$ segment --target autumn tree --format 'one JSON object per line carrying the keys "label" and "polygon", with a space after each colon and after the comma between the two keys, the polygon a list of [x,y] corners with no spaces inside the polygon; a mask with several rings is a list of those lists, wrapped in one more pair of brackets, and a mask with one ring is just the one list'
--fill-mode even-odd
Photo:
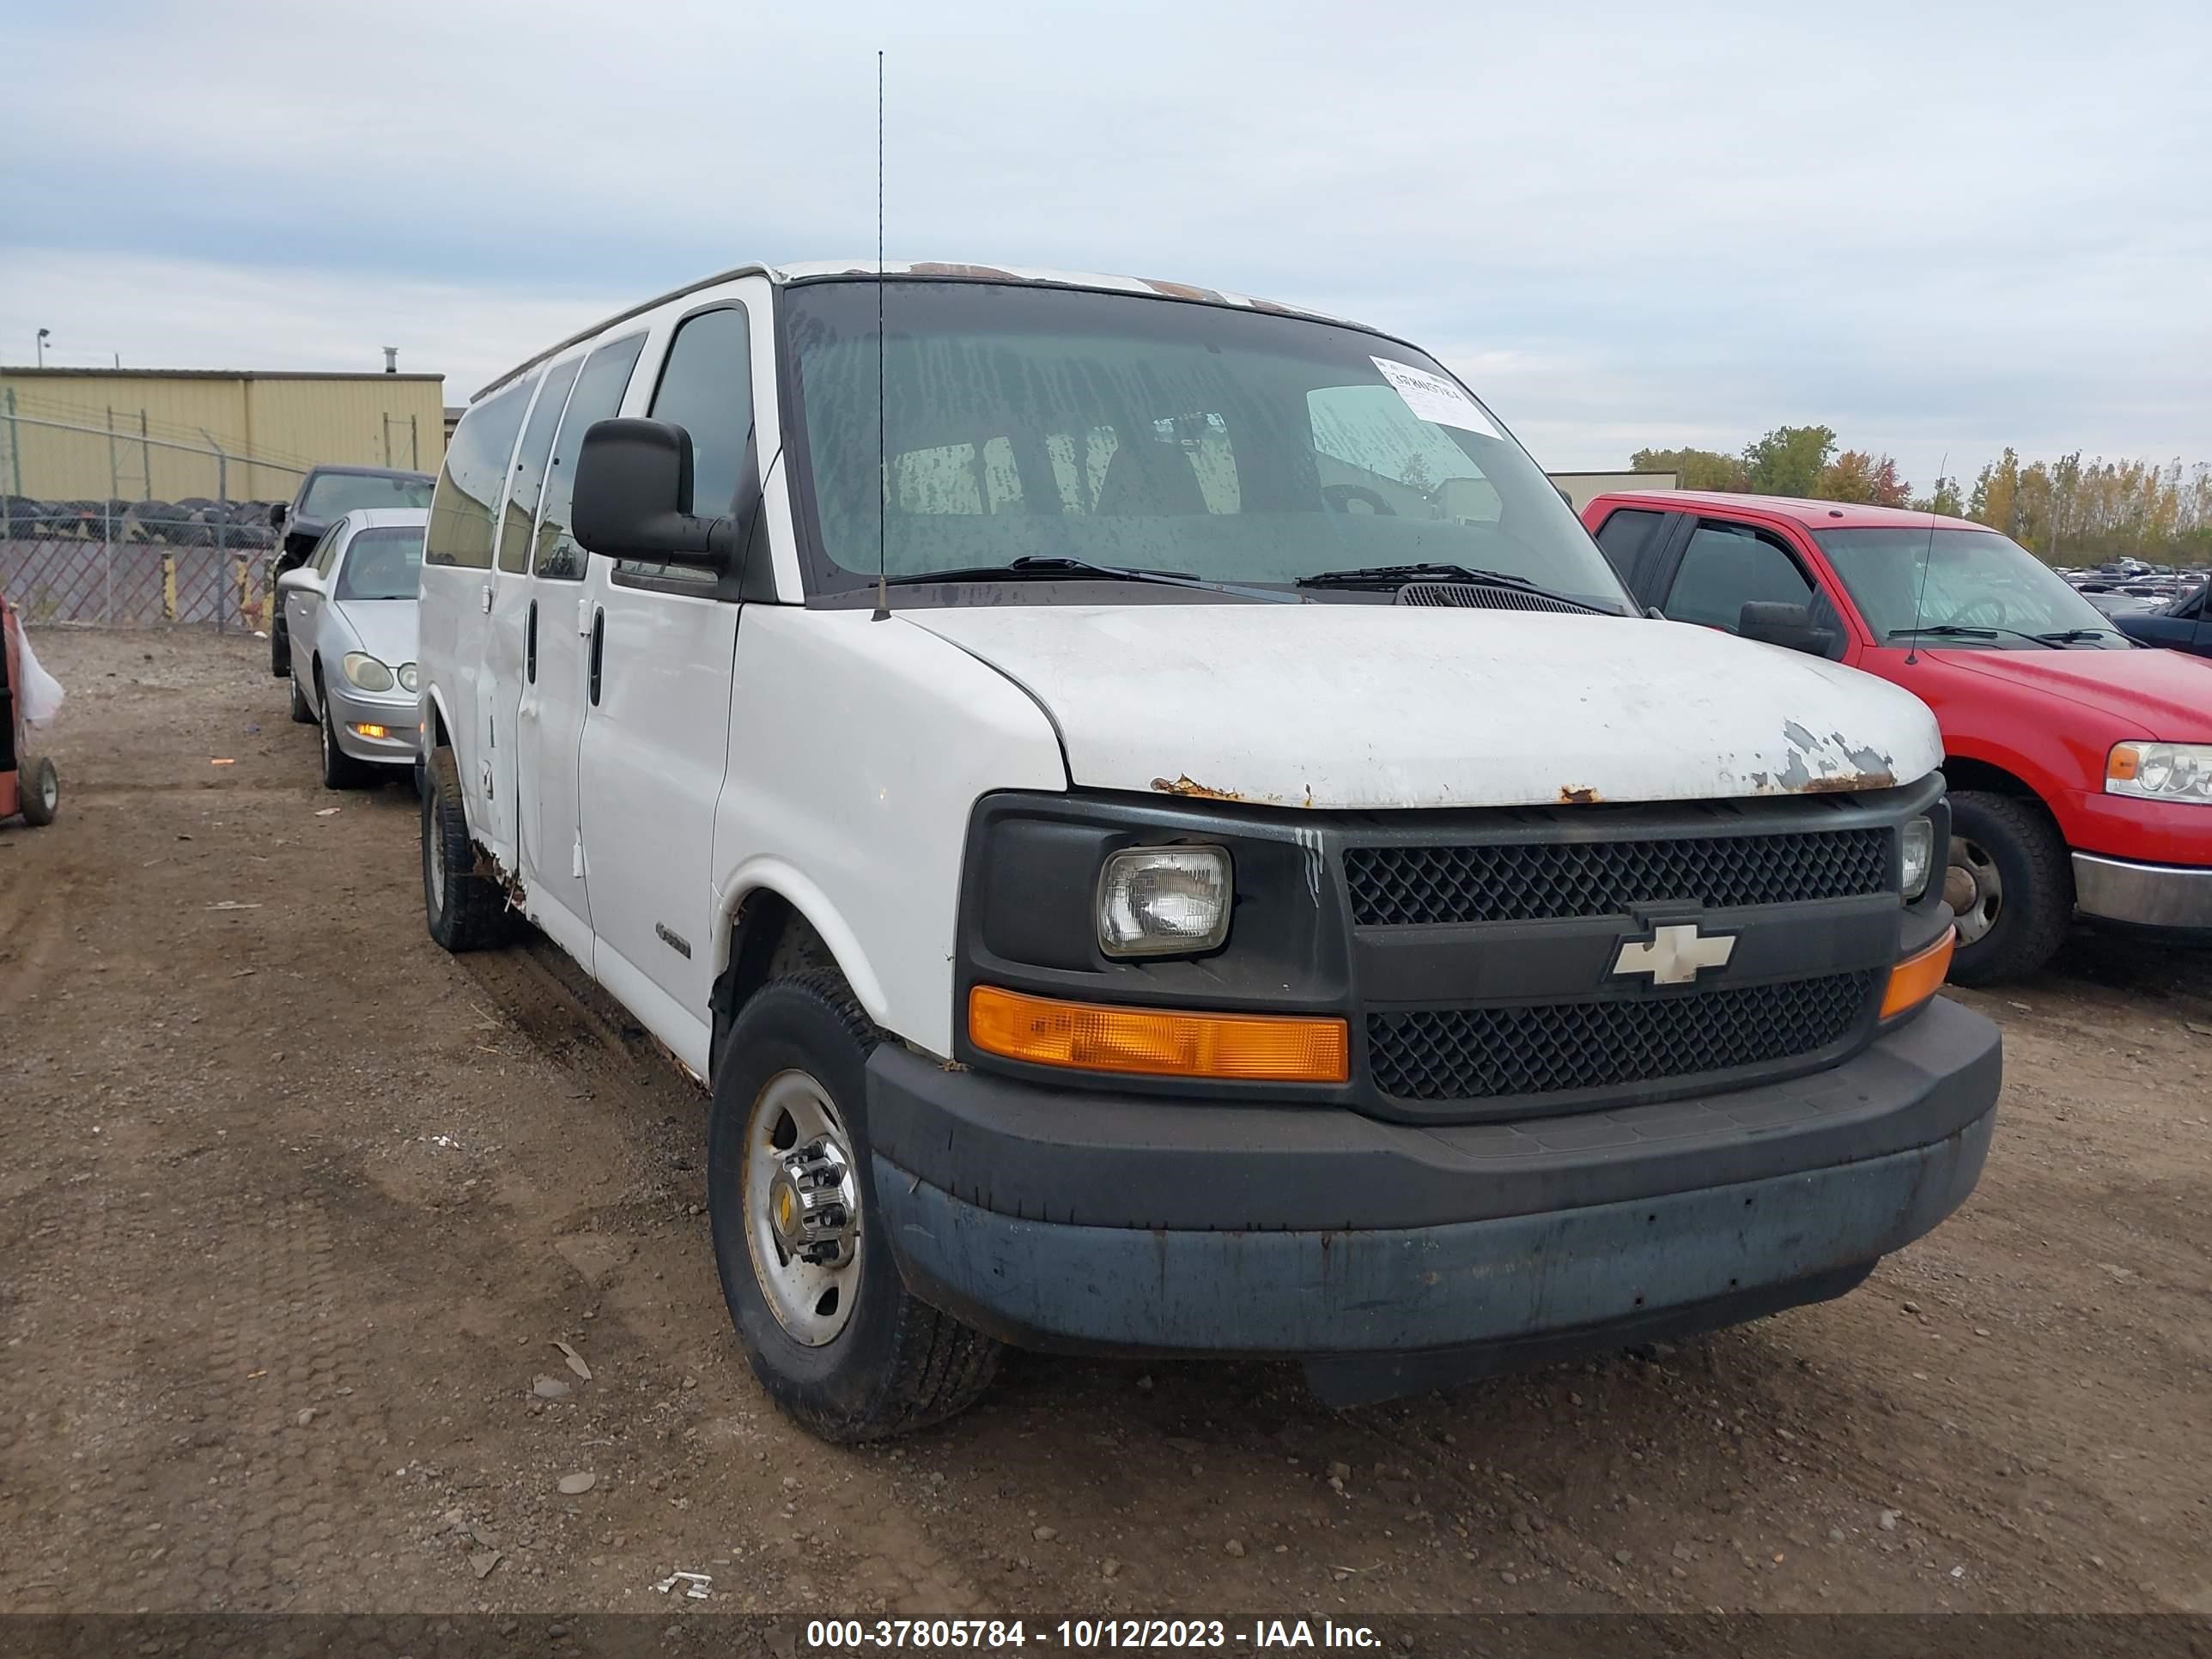
{"label": "autumn tree", "polygon": [[1711,451],[1686,447],[1672,449],[1645,448],[1634,452],[1630,459],[1631,469],[1641,472],[1673,471],[1682,489],[1719,491],[1741,491],[1748,487],[1742,461],[1737,457]]}
{"label": "autumn tree", "polygon": [[1735,456],[1692,448],[1638,450],[1630,463],[1638,471],[1674,471],[1685,488],[1792,495],[1926,511],[1972,520],[1999,531],[2051,562],[2094,562],[2126,555],[2183,565],[2212,561],[2212,464],[2087,458],[2081,450],[2026,465],[2014,447],[1978,469],[1969,490],[1956,477],[1940,477],[1928,495],[1915,496],[1888,454],[1837,447],[1836,433],[1823,425],[1772,428]]}
{"label": "autumn tree", "polygon": [[1826,426],[1783,427],[1775,428],[1744,448],[1743,461],[1749,489],[1757,494],[1808,498],[1815,494],[1836,445],[1837,434]]}

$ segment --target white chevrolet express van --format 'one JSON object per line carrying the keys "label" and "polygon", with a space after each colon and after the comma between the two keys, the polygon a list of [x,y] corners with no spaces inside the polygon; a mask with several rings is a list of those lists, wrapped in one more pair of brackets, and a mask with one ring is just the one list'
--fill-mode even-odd
{"label": "white chevrolet express van", "polygon": [[1181,285],[963,266],[745,268],[641,306],[527,362],[479,394],[456,430],[432,506],[420,597],[424,889],[431,933],[454,951],[495,944],[518,912],[568,951],[712,1090],[708,1198],[723,1287],[747,1356],[773,1397],[823,1436],[857,1440],[955,1412],[984,1389],[1002,1342],[1077,1352],[1292,1355],[1325,1401],[1373,1400],[1574,1350],[1713,1327],[1843,1292],[1960,1203],[1983,1166],[2000,1079],[1995,1029],[1936,997],[1953,933],[1936,885],[1948,834],[1935,721],[1903,691],[1800,653],[1644,616],[1539,468],[1446,368],[1408,343],[1285,307]]}

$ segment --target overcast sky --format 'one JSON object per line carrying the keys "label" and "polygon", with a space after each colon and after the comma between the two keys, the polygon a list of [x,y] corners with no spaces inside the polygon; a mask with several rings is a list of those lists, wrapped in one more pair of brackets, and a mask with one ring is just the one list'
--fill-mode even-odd
{"label": "overcast sky", "polygon": [[376,368],[392,343],[404,368],[446,373],[449,403],[561,335],[690,277],[744,261],[869,255],[874,236],[874,50],[889,52],[890,257],[1021,263],[1165,276],[1311,305],[1406,334],[1455,366],[1551,469],[1618,467],[1643,443],[1735,448],[1774,423],[1825,421],[1852,445],[1893,452],[1923,487],[1944,453],[1966,475],[2002,447],[2212,459],[2212,15],[2205,2],[1741,7],[1271,3],[736,4],[241,0],[194,6],[78,3],[10,12],[7,143],[0,149],[0,361],[28,362],[37,326],[53,330],[50,363],[270,368]]}

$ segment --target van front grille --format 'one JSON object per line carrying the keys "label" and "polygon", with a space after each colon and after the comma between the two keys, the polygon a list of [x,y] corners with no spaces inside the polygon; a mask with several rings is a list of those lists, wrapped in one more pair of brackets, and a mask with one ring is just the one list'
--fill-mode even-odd
{"label": "van front grille", "polygon": [[1891,886],[1891,831],[1878,827],[1810,832],[1601,842],[1510,842],[1354,847],[1346,850],[1344,862],[1356,926],[1413,926],[1626,915],[1635,904],[1691,900],[1711,908],[1816,901],[1881,893]]}
{"label": "van front grille", "polygon": [[1391,1097],[1419,1102],[1470,1101],[1606,1088],[1783,1062],[1819,1052],[1848,1037],[1866,1012],[1881,973],[1863,970],[1779,983],[1652,996],[1534,1006],[1374,1012],[1366,1018],[1368,1066],[1376,1086]]}

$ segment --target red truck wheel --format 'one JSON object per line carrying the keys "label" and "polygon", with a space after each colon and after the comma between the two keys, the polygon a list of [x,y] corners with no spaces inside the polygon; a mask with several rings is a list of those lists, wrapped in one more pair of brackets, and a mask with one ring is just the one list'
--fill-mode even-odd
{"label": "red truck wheel", "polygon": [[1990,984],[2029,975],[2045,965],[2063,939],[2073,910],[2071,872],[2065,845],[2047,813],[2033,800],[1987,792],[1953,792],[1951,860],[1945,872],[1945,896],[1958,917],[1959,945],[1949,977],[1965,987]]}

